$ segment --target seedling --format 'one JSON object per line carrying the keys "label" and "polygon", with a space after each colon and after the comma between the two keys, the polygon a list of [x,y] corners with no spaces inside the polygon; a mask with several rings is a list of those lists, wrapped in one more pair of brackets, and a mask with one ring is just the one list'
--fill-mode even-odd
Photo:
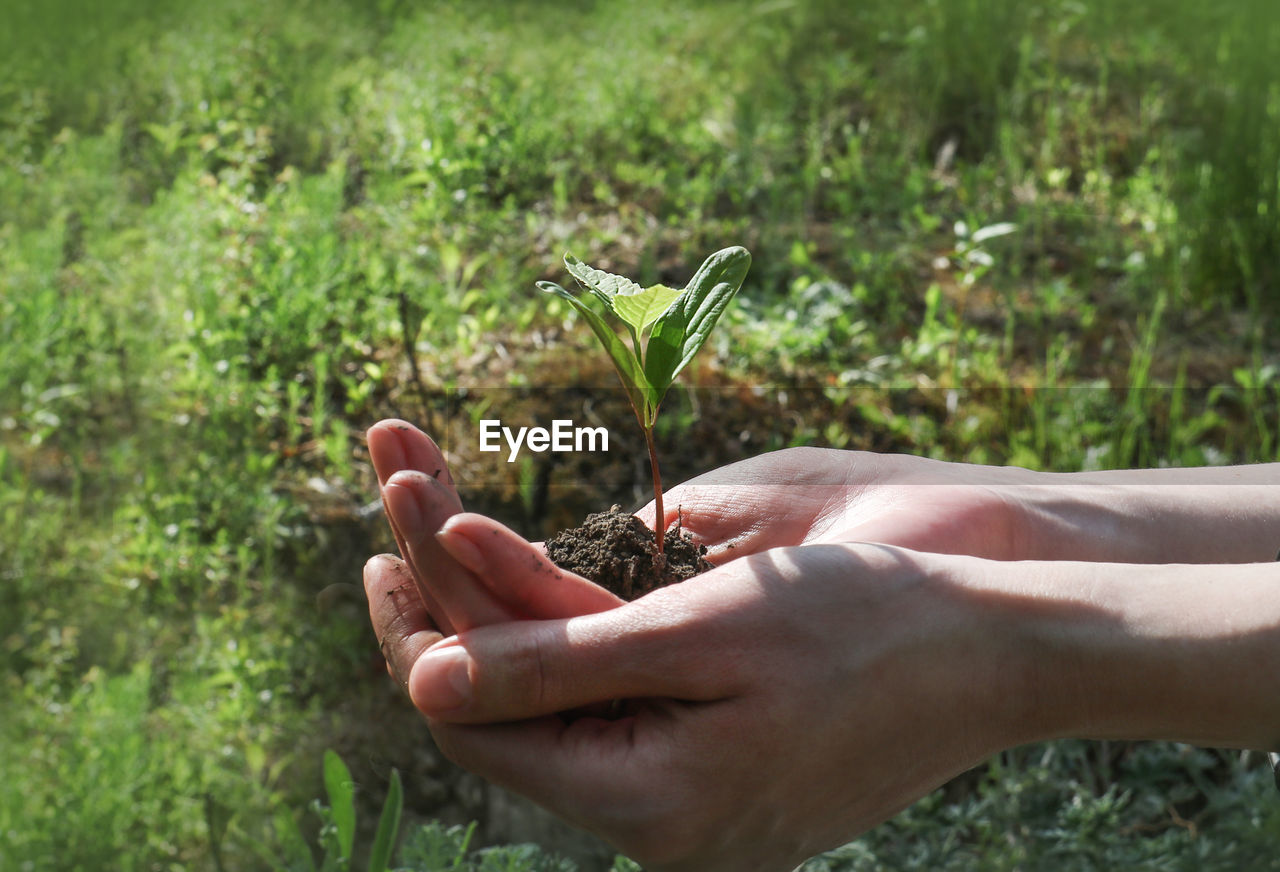
{"label": "seedling", "polygon": [[[553,282],[538,282],[538,288],[566,299],[586,320],[608,354],[620,378],[645,437],[651,466],[657,525],[662,527],[664,516],[662,488],[653,432],[661,402],[678,373],[689,363],[706,340],[727,305],[739,289],[750,267],[751,256],[744,247],[730,247],[710,255],[682,291],[658,284],[645,288],[629,279],[592,268],[567,253],[563,259],[568,270],[581,285],[603,303],[606,312],[625,325],[631,340],[630,348],[606,319],[587,303]],[[663,551],[664,528],[656,530],[657,552]]]}

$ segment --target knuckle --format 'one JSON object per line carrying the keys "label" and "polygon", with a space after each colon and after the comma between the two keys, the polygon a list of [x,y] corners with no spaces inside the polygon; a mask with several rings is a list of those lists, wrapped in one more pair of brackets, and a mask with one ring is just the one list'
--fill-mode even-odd
{"label": "knuckle", "polygon": [[541,632],[520,633],[490,656],[478,660],[473,675],[476,699],[494,716],[519,718],[548,712],[546,706],[552,702],[550,673],[547,667],[547,641]]}
{"label": "knuckle", "polygon": [[520,686],[515,696],[528,708],[535,711],[541,711],[547,702],[548,694],[548,673],[545,660],[545,646],[539,634],[535,633],[530,636],[528,644],[523,648],[519,672]]}

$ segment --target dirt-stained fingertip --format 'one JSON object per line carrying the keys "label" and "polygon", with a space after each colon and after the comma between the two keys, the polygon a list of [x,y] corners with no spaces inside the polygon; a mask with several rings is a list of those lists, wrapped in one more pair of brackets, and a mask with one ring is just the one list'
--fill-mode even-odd
{"label": "dirt-stained fingertip", "polygon": [[364,573],[367,581],[371,572],[381,569],[391,571],[397,570],[395,564],[399,563],[399,559],[395,555],[388,553],[382,553],[371,556],[364,565]]}

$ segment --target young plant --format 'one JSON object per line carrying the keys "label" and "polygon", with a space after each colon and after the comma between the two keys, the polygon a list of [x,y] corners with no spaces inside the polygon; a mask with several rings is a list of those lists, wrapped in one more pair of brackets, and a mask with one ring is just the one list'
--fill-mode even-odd
{"label": "young plant", "polygon": [[684,289],[678,290],[659,284],[644,288],[629,279],[589,267],[568,253],[563,262],[576,281],[603,303],[605,311],[624,324],[631,339],[630,348],[607,321],[588,304],[553,282],[537,282],[539,289],[563,297],[582,314],[608,354],[622,382],[646,439],[653,480],[657,550],[662,553],[665,528],[662,488],[653,435],[660,404],[677,375],[702,347],[722,312],[739,289],[750,267],[751,258],[747,249],[734,246],[710,255]]}

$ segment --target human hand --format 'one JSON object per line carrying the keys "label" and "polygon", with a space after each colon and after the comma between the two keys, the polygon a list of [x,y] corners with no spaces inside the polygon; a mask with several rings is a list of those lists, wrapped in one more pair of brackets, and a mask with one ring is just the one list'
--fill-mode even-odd
{"label": "human hand", "polygon": [[[678,519],[695,540],[709,547],[708,558],[715,563],[781,546],[846,542],[875,542],[940,553],[968,554],[996,559],[1017,559],[1025,556],[1023,513],[1016,486],[1032,475],[1025,470],[950,463],[909,456],[814,448],[793,448],[761,455],[714,470],[671,489],[665,497],[666,526]],[[636,514],[653,527],[654,505],[650,503]]]}
{"label": "human hand", "polygon": [[[864,534],[879,517],[858,513],[856,501],[832,504],[810,499],[777,516],[779,528],[813,544],[768,550],[770,530],[754,526],[718,480],[724,498],[689,492],[685,522],[719,547],[720,556],[745,555],[697,579],[598,615],[484,625],[442,641],[422,611],[391,596],[408,569],[390,558],[375,558],[366,570],[372,617],[387,656],[448,754],[467,767],[525,793],[657,868],[775,868],[857,833],[999,747],[1056,735],[1175,739],[1241,747],[1263,747],[1278,716],[1261,664],[1274,662],[1278,615],[1258,608],[1274,587],[1272,567],[1215,568],[986,561],[857,544],[819,544],[824,536]],[[511,559],[534,547],[505,530],[505,547],[479,549],[469,566],[473,585],[502,578],[502,590],[526,590],[539,606],[536,563]],[[628,698],[620,721],[547,716],[554,711]],[[787,507],[773,490],[795,482],[795,470],[774,464],[781,477],[746,492],[764,506]],[[901,470],[870,482],[888,515],[912,501],[893,497]],[[494,533],[481,516],[453,514],[443,523],[443,542],[459,531]],[[1215,609],[1209,610],[1202,578],[1207,569],[1240,584],[1214,584]],[[949,541],[983,544],[982,533],[962,524]],[[843,551],[862,570],[836,569]],[[973,485],[958,465],[942,464],[959,472],[961,490]],[[573,616],[572,595],[556,606]]]}
{"label": "human hand", "polygon": [[[816,545],[777,549],[730,562],[698,578],[604,613],[568,619],[517,622],[473,629],[428,650],[409,644],[387,650],[443,751],[461,766],[528,796],[571,822],[596,833],[651,870],[780,870],[851,838],[994,751],[1023,740],[1031,699],[1020,686],[1025,677],[1010,637],[994,631],[969,592],[949,579],[955,559],[872,545]],[[612,699],[627,699],[617,720],[554,714]]]}
{"label": "human hand", "polygon": [[[1280,654],[1280,605],[1273,595],[1279,570],[1274,564],[1145,566],[1064,561],[994,561],[863,544],[783,547],[730,562],[699,577],[597,615],[480,627],[429,646],[393,645],[386,652],[446,754],[460,765],[534,799],[576,825],[595,832],[652,870],[781,870],[851,838],[997,750],[1051,737],[1163,739],[1220,747],[1275,748],[1280,702],[1273,665]],[[623,699],[619,719],[558,715]]]}
{"label": "human hand", "polygon": [[[858,541],[878,542],[938,553],[965,554],[999,560],[1079,560],[1142,564],[1187,563],[1242,563],[1274,560],[1280,527],[1280,465],[1054,473],[834,449],[794,448],[763,455],[717,469],[670,490],[665,499],[668,524],[679,509],[685,528],[710,549],[712,563],[782,545]],[[652,504],[637,514],[651,523]]]}
{"label": "human hand", "polygon": [[[860,558],[894,565],[901,579],[860,578],[869,600],[859,609],[860,593],[850,597],[847,557],[858,565],[856,550],[831,545],[760,552],[780,541],[815,541],[836,535],[829,496],[802,476],[826,476],[800,451],[769,455],[771,462],[740,463],[721,472],[747,478],[759,512],[782,521],[771,533],[720,482],[699,480],[677,489],[684,526],[716,547],[721,559],[743,556],[695,583],[645,597],[643,618],[627,612],[640,604],[599,615],[603,623],[583,629],[609,662],[564,663],[576,684],[570,687],[552,659],[535,689],[528,674],[515,678],[529,653],[503,648],[487,660],[515,679],[516,694],[487,685],[506,708],[471,708],[461,717],[480,721],[572,710],[601,712],[609,700],[626,698],[626,719],[541,717],[523,724],[467,727],[431,720],[438,743],[459,763],[528,795],[650,863],[676,862],[671,868],[770,868],[776,847],[760,852],[759,840],[743,840],[751,856],[701,844],[710,832],[747,832],[781,809],[806,836],[799,851],[817,851],[884,817],[990,750],[957,748],[954,729],[922,756],[899,721],[922,703],[907,696],[898,714],[878,709],[860,745],[835,756],[820,748],[863,706],[857,700],[881,696],[908,671],[925,691],[925,707],[983,687],[971,670],[957,686],[932,666],[912,670],[909,657],[893,654],[904,640],[874,642],[861,651],[847,650],[863,624],[875,627],[900,595],[924,603],[910,565],[873,548]],[[620,605],[612,596],[574,580],[549,597],[540,550],[488,519],[463,513],[438,450],[421,432],[400,422],[383,422],[370,431],[369,443],[395,533],[407,562],[375,557],[365,569],[372,619],[392,671],[429,716],[450,685],[434,664],[462,649],[483,658],[483,627],[545,629],[549,622],[506,623],[517,617],[567,618]],[[845,792],[864,781],[854,774],[874,764],[882,789],[852,816],[813,797],[797,804],[795,794],[822,790],[822,771]],[[838,687],[840,676],[867,660],[894,665],[859,693]],[[722,764],[738,736],[747,740],[749,770],[729,773]],[[404,595],[406,576],[419,575],[429,606]],[[815,752],[806,761],[792,756],[797,737]],[[755,815],[742,813],[740,792],[754,794]],[[426,608],[447,633],[463,632],[442,644]],[[899,756],[876,748],[892,734]],[[560,770],[565,790],[549,788]],[[544,758],[548,766],[519,767]],[[664,808],[645,809],[658,796]],[[555,643],[544,650],[568,653]],[[574,747],[579,756],[561,760]]]}
{"label": "human hand", "polygon": [[[712,562],[722,562],[777,546],[854,541],[878,541],[926,550],[965,552],[1007,558],[1012,550],[1010,499],[980,480],[985,468],[941,463],[910,457],[803,448],[776,452],[723,467],[670,490],[667,525],[679,518],[686,532],[709,549]],[[524,617],[560,617],[612,608],[621,601],[582,578],[550,565],[540,546],[527,542],[495,521],[464,512],[440,449],[423,432],[403,421],[387,420],[370,429],[367,440],[393,533],[429,613],[444,633]],[[539,579],[524,573],[476,572],[480,552],[500,553],[509,566],[525,560],[539,567]],[[653,504],[637,513],[653,527]]]}

